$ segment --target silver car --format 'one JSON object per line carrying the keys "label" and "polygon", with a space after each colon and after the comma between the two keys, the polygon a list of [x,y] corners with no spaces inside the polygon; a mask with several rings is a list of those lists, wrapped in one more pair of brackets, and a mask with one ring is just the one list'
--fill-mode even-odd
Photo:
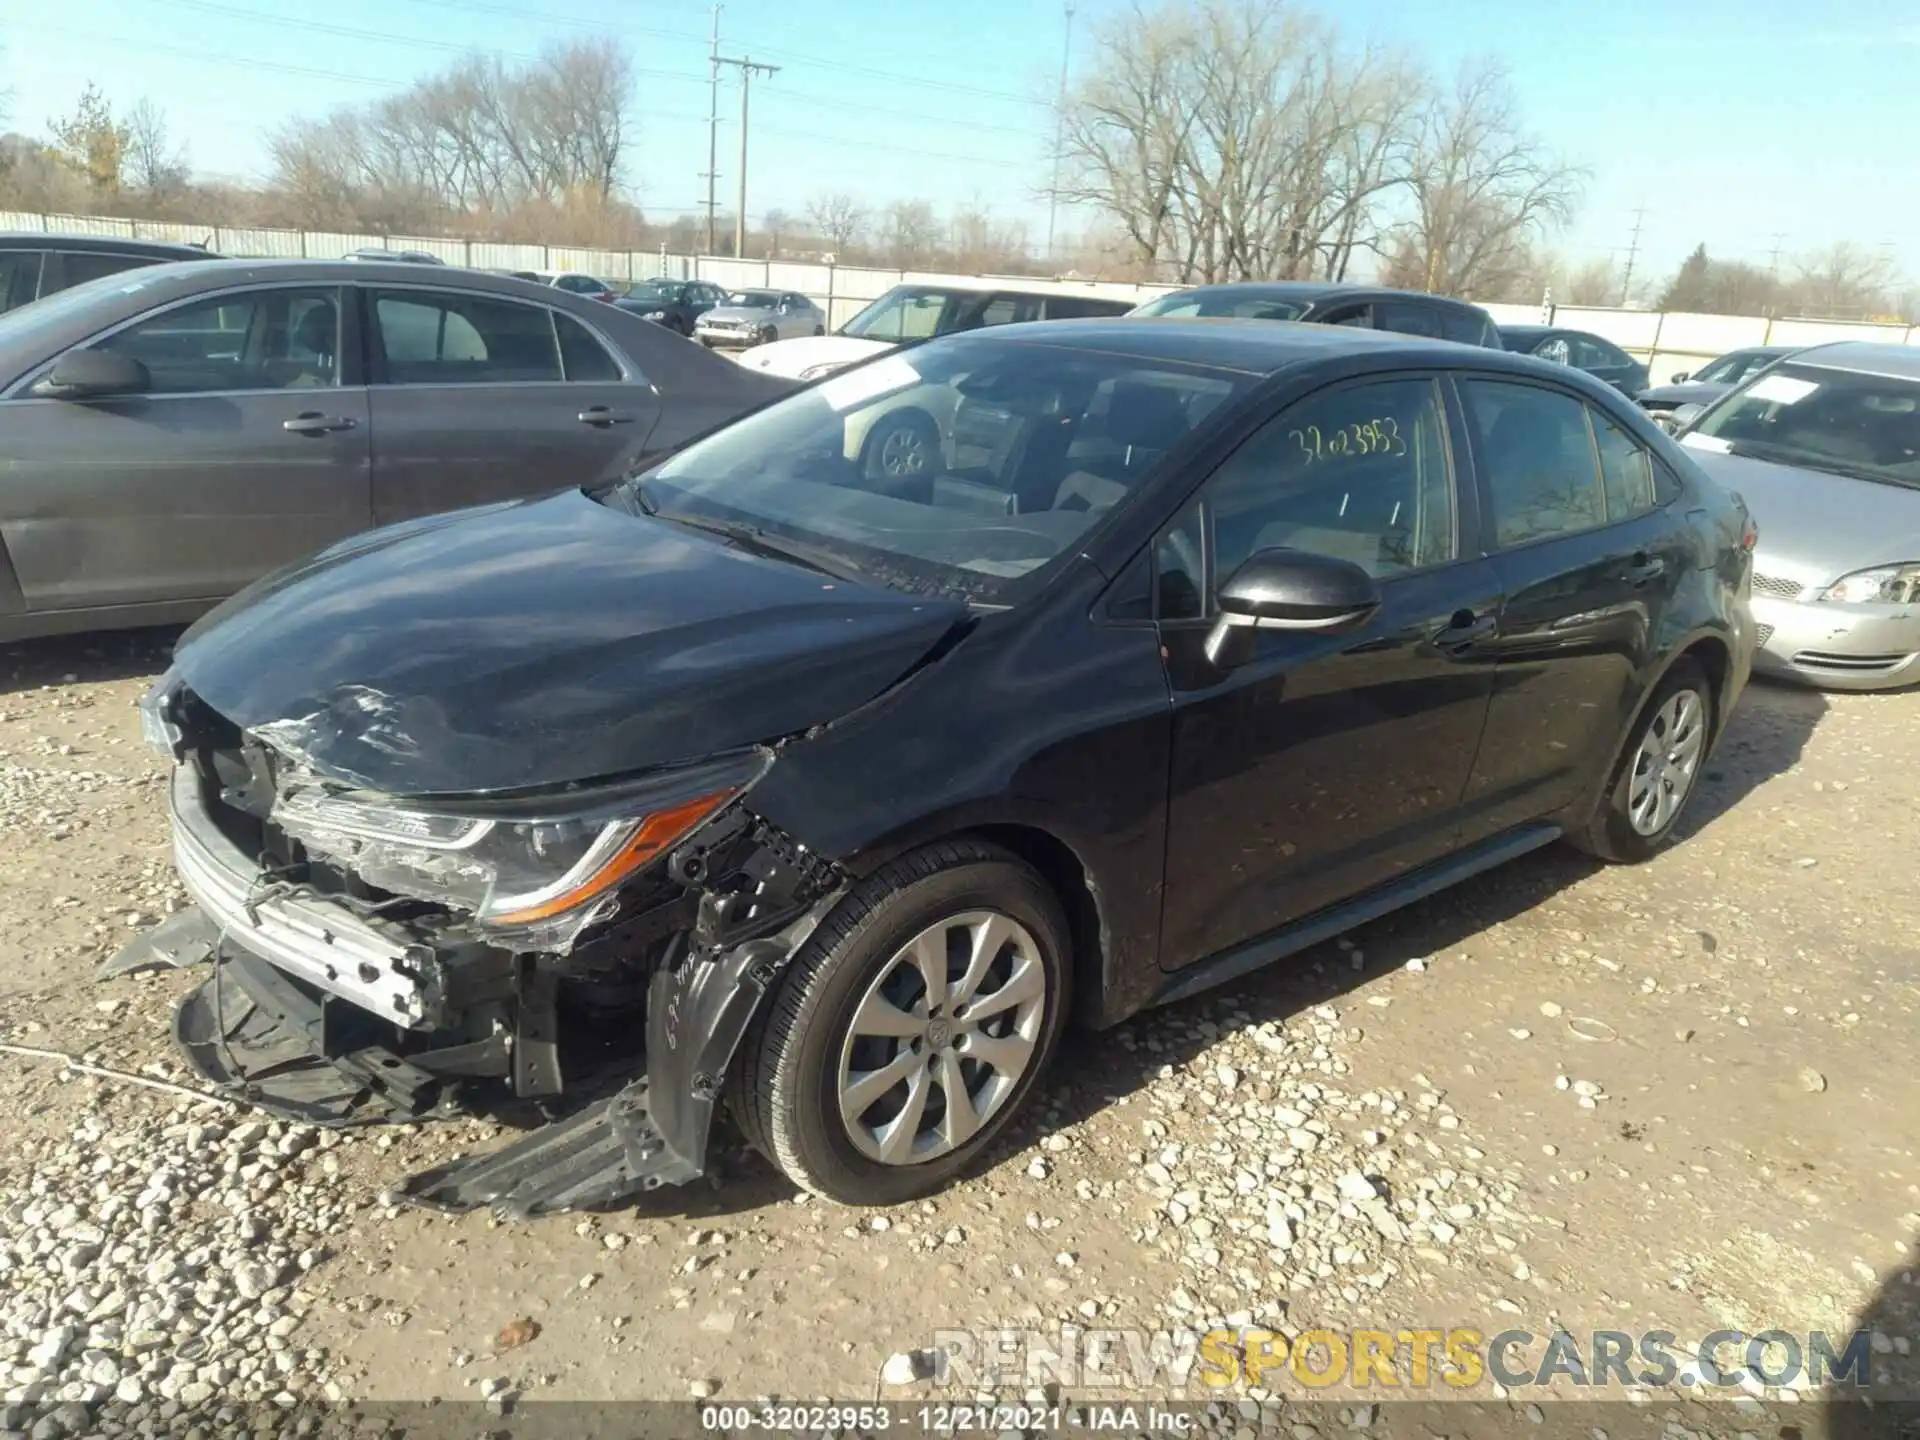
{"label": "silver car", "polygon": [[1745,498],[1759,527],[1751,602],[1760,641],[1755,670],[1839,690],[1881,690],[1920,681],[1920,348],[1844,341],[1803,351],[1741,384],[1682,430],[1681,442],[1709,473]]}
{"label": "silver car", "polygon": [[230,261],[154,265],[65,290],[0,317],[0,642],[46,634],[187,621],[267,571],[379,525],[612,480],[793,387],[793,382],[745,370],[613,305],[468,270],[399,262]]}
{"label": "silver car", "polygon": [[751,289],[729,292],[724,303],[699,316],[693,335],[707,346],[745,347],[787,339],[824,335],[827,318],[825,312],[801,293],[768,289]]}

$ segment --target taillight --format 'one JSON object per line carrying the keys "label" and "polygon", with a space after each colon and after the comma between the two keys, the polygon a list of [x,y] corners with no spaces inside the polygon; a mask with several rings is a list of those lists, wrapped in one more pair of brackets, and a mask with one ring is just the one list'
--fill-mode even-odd
{"label": "taillight", "polygon": [[1744,523],[1741,539],[1742,548],[1748,551],[1753,551],[1757,545],[1758,533],[1757,525],[1749,515]]}

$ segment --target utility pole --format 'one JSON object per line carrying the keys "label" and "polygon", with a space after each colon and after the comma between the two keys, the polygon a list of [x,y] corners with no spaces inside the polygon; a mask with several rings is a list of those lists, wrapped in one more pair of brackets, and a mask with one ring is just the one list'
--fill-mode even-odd
{"label": "utility pole", "polygon": [[718,103],[719,69],[719,29],[721,6],[718,0],[712,5],[712,24],[710,44],[709,164],[703,178],[707,181],[707,216],[706,253],[712,255],[716,247],[715,223],[716,207]]}
{"label": "utility pole", "polygon": [[1621,297],[1621,305],[1623,309],[1629,304],[1631,283],[1639,246],[1645,206],[1634,209],[1634,223],[1624,267]]}
{"label": "utility pole", "polygon": [[748,131],[750,84],[755,72],[770,77],[782,67],[752,61],[745,57],[735,59],[721,56],[718,63],[736,65],[741,71],[741,105],[740,166],[738,185],[738,209],[736,218],[734,256],[743,259],[746,232]]}
{"label": "utility pole", "polygon": [[1071,53],[1072,23],[1075,11],[1073,0],[1065,0],[1063,54],[1057,95],[1052,180],[1049,198],[1049,216],[1046,253],[1049,262],[1054,258],[1057,206],[1061,159],[1064,140],[1064,118]]}
{"label": "utility pole", "polygon": [[1772,236],[1773,244],[1770,252],[1769,267],[1769,277],[1777,279],[1780,254],[1785,236],[1785,232],[1774,232]]}

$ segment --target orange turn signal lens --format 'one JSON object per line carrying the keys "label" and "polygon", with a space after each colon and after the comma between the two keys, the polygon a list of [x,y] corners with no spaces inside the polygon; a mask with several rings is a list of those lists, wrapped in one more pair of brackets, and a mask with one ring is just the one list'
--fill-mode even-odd
{"label": "orange turn signal lens", "polygon": [[499,926],[522,925],[551,918],[598,897],[649,863],[736,795],[738,790],[726,790],[695,798],[674,807],[646,815],[633,835],[596,870],[562,893],[533,906],[486,917],[487,924]]}

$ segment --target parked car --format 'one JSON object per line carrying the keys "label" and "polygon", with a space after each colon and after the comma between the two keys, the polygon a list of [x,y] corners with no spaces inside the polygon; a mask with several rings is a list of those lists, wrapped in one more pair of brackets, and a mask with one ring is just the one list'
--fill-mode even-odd
{"label": "parked car", "polygon": [[[1615,391],[1496,351],[1328,327],[1119,320],[985,328],[879,356],[731,424],[617,487],[425,521],[340,545],[251,589],[193,628],[144,704],[143,727],[169,755],[176,864],[196,907],[108,967],[221,948],[175,1030],[202,1077],[303,1119],[394,1119],[459,1106],[462,1085],[551,1097],[579,1074],[583,1012],[625,1041],[630,1087],[508,1147],[413,1177],[404,1193],[425,1204],[537,1214],[699,1177],[720,1096],[753,1143],[799,1185],[846,1203],[899,1203],[936,1189],[983,1154],[1028,1103],[1072,1013],[1095,1027],[1206,989],[1561,837],[1608,861],[1639,861],[1665,848],[1749,673],[1746,511]],[[846,453],[848,419],[922,403],[929,390],[954,390],[971,443],[912,487],[872,481]]]}
{"label": "parked car", "polygon": [[644,281],[614,303],[622,308],[685,336],[691,336],[699,317],[725,302],[726,294],[718,286],[705,282],[661,278]]}
{"label": "parked car", "polygon": [[469,271],[373,262],[229,262],[162,265],[89,283],[0,318],[0,433],[6,458],[0,490],[0,639],[186,620],[270,568],[378,524],[605,481],[790,387],[791,383],[743,371],[617,309]]}
{"label": "parked car", "polygon": [[1504,348],[1491,319],[1482,309],[1463,301],[1422,293],[1345,284],[1312,282],[1244,282],[1200,286],[1163,295],[1138,306],[1131,313],[1140,317],[1231,318],[1289,321],[1378,329],[1494,348]]}
{"label": "parked car", "polygon": [[1501,325],[1498,332],[1506,348],[1557,364],[1570,366],[1593,375],[1629,396],[1638,396],[1648,385],[1648,368],[1611,342],[1587,332],[1557,327],[1534,325]]}
{"label": "parked car", "polygon": [[1880,690],[1920,682],[1920,350],[1898,345],[1844,342],[1800,350],[1748,378],[1681,431],[1681,444],[1704,469],[1748,499],[1761,532],[1755,562],[1753,609],[1759,628],[1758,670],[1835,690]]}
{"label": "parked car", "polygon": [[1128,300],[1043,290],[1027,290],[983,281],[978,284],[906,284],[892,288],[850,318],[834,335],[790,340],[756,348],[739,358],[746,366],[809,381],[892,348],[946,334],[1011,323],[1124,315],[1133,305]]}
{"label": "parked car", "polygon": [[729,291],[721,303],[705,311],[696,321],[694,336],[707,346],[756,346],[800,336],[823,336],[827,316],[810,298],[797,292],[762,289]]}
{"label": "parked car", "polygon": [[343,257],[345,261],[360,263],[368,262],[431,265],[442,265],[446,263],[443,258],[431,252],[411,249],[396,250],[377,246],[355,248]]}
{"label": "parked car", "polygon": [[1645,389],[1636,397],[1639,404],[1659,420],[1672,417],[1674,411],[1685,405],[1706,405],[1779,359],[1797,352],[1798,346],[1760,346],[1733,351],[1714,360],[1696,372],[1676,371],[1667,385]]}
{"label": "parked car", "polygon": [[160,263],[222,258],[203,247],[92,235],[70,235],[41,232],[0,233],[0,314],[95,278]]}
{"label": "parked car", "polygon": [[567,293],[602,302],[611,302],[618,298],[614,289],[606,282],[590,275],[578,272],[535,271],[533,275],[537,282],[551,286]]}

